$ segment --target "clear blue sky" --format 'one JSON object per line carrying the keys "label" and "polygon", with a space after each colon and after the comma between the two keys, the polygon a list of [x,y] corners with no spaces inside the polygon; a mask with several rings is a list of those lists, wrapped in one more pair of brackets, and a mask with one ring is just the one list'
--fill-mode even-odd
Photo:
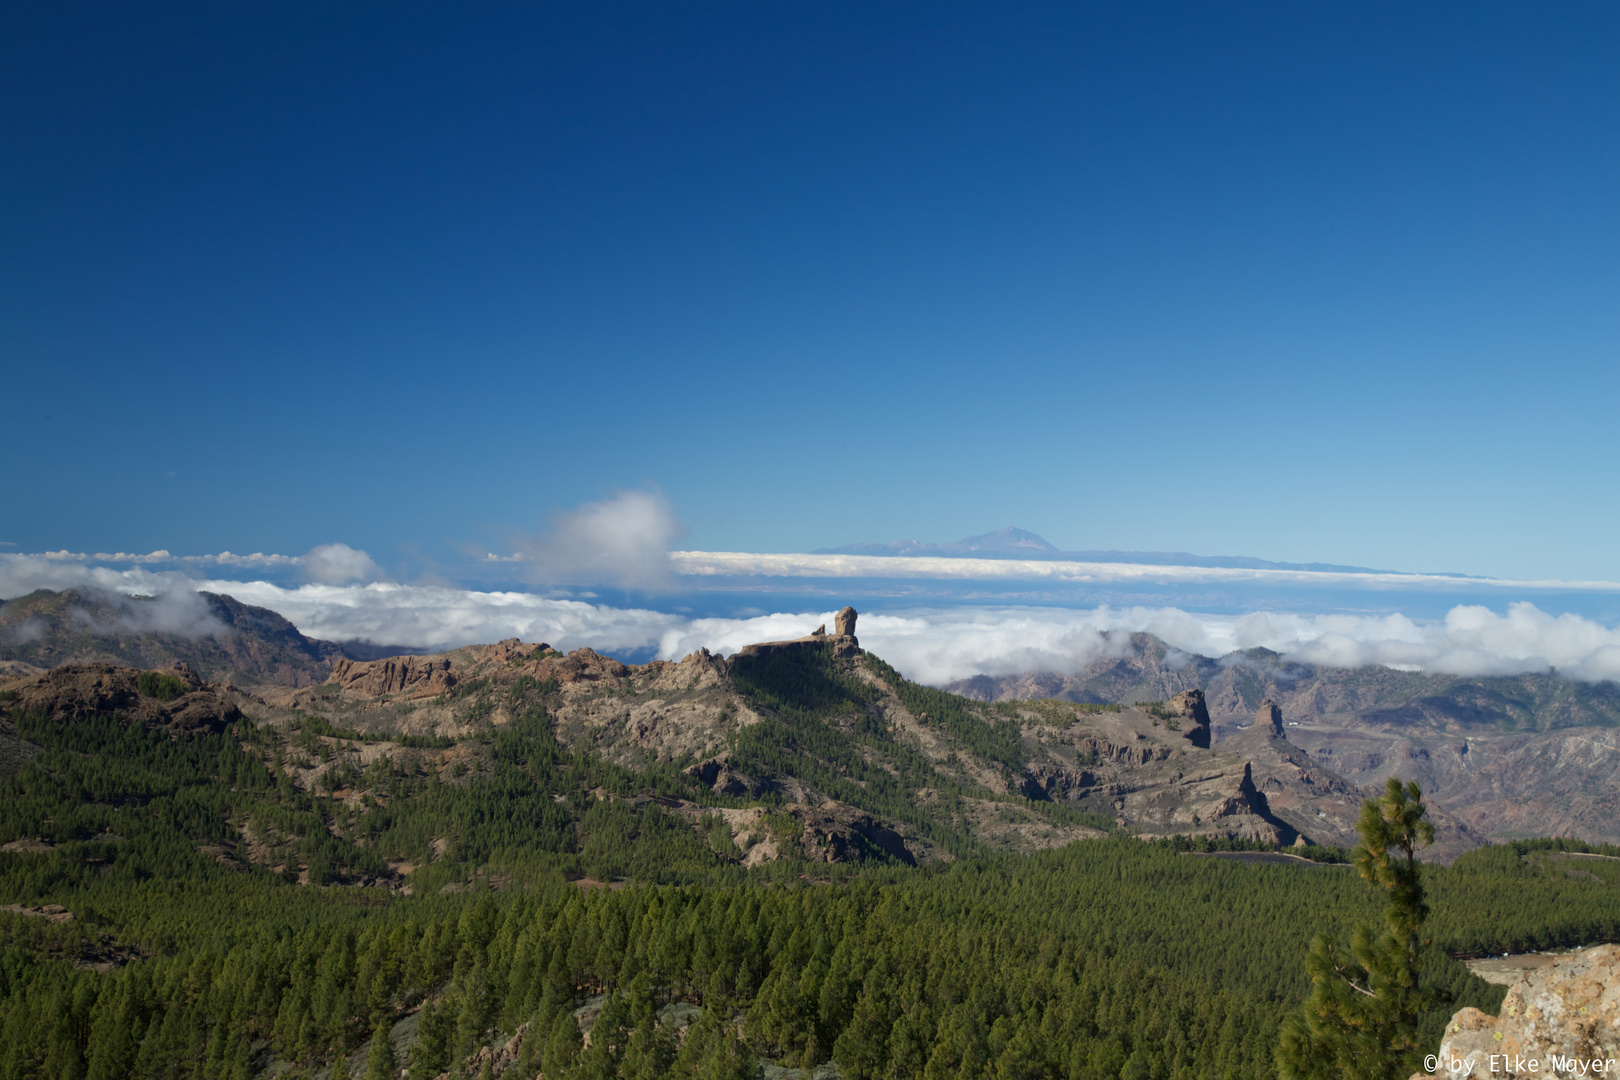
{"label": "clear blue sky", "polygon": [[1516,576],[1620,577],[1616,402],[1620,399],[1620,8],[1613,4],[1247,4],[167,5],[16,3],[0,9],[0,347],[6,440],[0,550],[283,551],[343,540],[396,567],[502,537],[620,488],[657,487],[682,515],[686,548],[792,551],[864,540],[944,540],[1016,523],[1065,548],[1161,549]]}

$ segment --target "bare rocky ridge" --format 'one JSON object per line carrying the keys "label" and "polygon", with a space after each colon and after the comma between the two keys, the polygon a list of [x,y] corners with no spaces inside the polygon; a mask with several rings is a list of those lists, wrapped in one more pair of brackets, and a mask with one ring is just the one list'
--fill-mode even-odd
{"label": "bare rocky ridge", "polygon": [[1109,654],[1073,674],[1043,673],[965,679],[946,688],[983,702],[1052,698],[1089,703],[1163,701],[1186,689],[1203,689],[1216,744],[1258,728],[1278,738],[1284,730],[1291,745],[1354,786],[1375,789],[1391,774],[1420,782],[1430,804],[1480,836],[1494,839],[1567,834],[1595,841],[1620,842],[1620,685],[1579,683],[1550,673],[1476,679],[1375,668],[1329,669],[1291,662],[1266,649],[1245,650],[1217,660],[1178,652],[1149,634],[1117,637]]}

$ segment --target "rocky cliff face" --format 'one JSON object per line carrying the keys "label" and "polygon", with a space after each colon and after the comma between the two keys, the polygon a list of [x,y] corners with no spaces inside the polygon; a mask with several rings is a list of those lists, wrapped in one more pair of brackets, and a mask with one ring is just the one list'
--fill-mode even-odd
{"label": "rocky cliff face", "polygon": [[1607,1075],[1620,1070],[1620,946],[1605,945],[1569,954],[1520,978],[1507,993],[1498,1016],[1490,1016],[1475,1008],[1465,1008],[1452,1017],[1436,1056],[1437,1069],[1414,1075],[1413,1080],[1430,1075],[1460,1077],[1563,1077]]}

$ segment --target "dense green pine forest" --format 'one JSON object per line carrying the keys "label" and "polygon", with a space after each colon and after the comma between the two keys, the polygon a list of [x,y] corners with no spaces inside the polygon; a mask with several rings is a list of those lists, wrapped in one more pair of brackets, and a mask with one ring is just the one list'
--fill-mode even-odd
{"label": "dense green pine forest", "polygon": [[[674,796],[720,808],[728,802],[671,767],[632,771],[567,751],[552,738],[544,685],[523,685],[520,719],[485,736],[483,753],[455,783],[400,753],[347,780],[366,789],[363,808],[295,788],[272,765],[288,756],[325,754],[347,734],[313,720],[275,731],[241,722],[221,733],[181,738],[106,718],[70,722],[15,716],[15,735],[41,750],[0,777],[0,840],[29,839],[0,855],[0,920],[0,1080],[290,1076],[364,1076],[494,1075],[507,1059],[474,1056],[482,1047],[512,1046],[511,1077],[754,1077],[762,1060],[797,1068],[835,1062],[841,1077],[1269,1077],[1280,1019],[1305,996],[1303,961],[1310,936],[1378,917],[1374,892],[1344,865],[1253,865],[1199,853],[1212,845],[1103,838],[1031,856],[975,854],[910,868],[881,857],[846,866],[787,859],[745,872],[726,834],[663,812],[656,800]],[[1455,956],[1620,939],[1620,863],[1568,859],[1569,841],[1487,847],[1426,874],[1433,912],[1424,964],[1445,999],[1427,1021],[1433,1035],[1460,1004],[1494,1008],[1503,992],[1472,978]],[[816,696],[855,693],[852,687],[814,687],[796,713],[781,680],[760,682],[800,738],[739,751],[812,755]],[[924,704],[944,725],[969,725],[943,695]],[[993,750],[1005,735],[990,725],[973,735]]]}

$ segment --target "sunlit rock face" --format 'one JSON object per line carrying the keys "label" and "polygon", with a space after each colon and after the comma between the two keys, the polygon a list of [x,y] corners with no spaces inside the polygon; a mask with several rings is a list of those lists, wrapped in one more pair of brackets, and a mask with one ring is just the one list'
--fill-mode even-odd
{"label": "sunlit rock face", "polygon": [[1455,1076],[1569,1076],[1608,1075],[1620,1068],[1620,946],[1605,945],[1569,954],[1544,967],[1526,973],[1509,989],[1497,1017],[1467,1007],[1453,1016],[1439,1049],[1436,1074]]}

